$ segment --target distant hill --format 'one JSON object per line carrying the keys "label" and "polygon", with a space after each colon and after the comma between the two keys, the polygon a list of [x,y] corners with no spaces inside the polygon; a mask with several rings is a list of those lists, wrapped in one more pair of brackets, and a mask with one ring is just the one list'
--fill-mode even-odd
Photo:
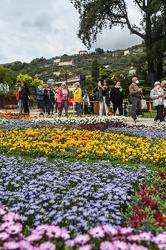
{"label": "distant hill", "polygon": [[91,53],[84,51],[83,53],[79,52],[79,54],[72,55],[68,55],[64,54],[64,55],[58,57],[54,57],[50,59],[40,58],[35,58],[29,63],[18,61],[10,63],[4,64],[2,66],[9,68],[15,71],[16,75],[21,74],[27,74],[33,77],[39,78],[45,82],[49,79],[53,79],[55,81],[61,81],[66,79],[64,78],[72,78],[77,77],[82,74],[87,76],[91,74],[91,65],[93,58],[98,59],[100,66],[108,67],[116,71],[124,71],[128,72],[133,64],[133,57],[137,57],[135,56],[138,55],[144,54],[143,49],[143,45],[139,44],[123,50],[108,51],[104,51],[101,49],[96,49],[96,51]]}

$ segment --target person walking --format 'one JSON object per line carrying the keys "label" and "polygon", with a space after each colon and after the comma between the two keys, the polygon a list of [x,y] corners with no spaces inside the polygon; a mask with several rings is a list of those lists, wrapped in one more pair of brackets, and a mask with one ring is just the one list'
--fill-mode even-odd
{"label": "person walking", "polygon": [[68,113],[69,99],[70,99],[69,95],[69,91],[65,82],[64,81],[61,85],[61,86],[58,91],[57,101],[58,105],[58,116],[61,116],[62,115],[63,107],[65,111],[65,116],[68,117]]}
{"label": "person walking", "polygon": [[163,80],[161,83],[161,87],[163,88],[164,92],[164,110],[163,115],[165,119],[166,115],[166,80]]}
{"label": "person walking", "polygon": [[107,80],[104,80],[103,83],[102,90],[103,100],[103,104],[105,109],[105,113],[107,117],[109,113],[109,111],[108,107],[110,106],[110,102],[109,93],[109,88],[107,84]]}
{"label": "person walking", "polygon": [[21,98],[23,105],[24,113],[29,114],[30,110],[29,112],[29,105],[30,93],[29,89],[25,83],[23,82],[20,84],[22,85],[21,90]]}
{"label": "person walking", "polygon": [[123,116],[123,109],[122,105],[123,101],[123,90],[121,86],[121,82],[119,80],[118,83],[117,81],[115,85],[111,90],[110,95],[110,99],[113,105],[113,109],[114,115],[116,114],[117,110],[118,109],[120,117],[122,114]]}
{"label": "person walking", "polygon": [[20,86],[16,92],[16,99],[18,102],[19,112],[22,113],[23,109],[23,103],[21,97],[21,88]]}
{"label": "person walking", "polygon": [[153,106],[156,107],[157,111],[157,114],[155,118],[154,119],[154,124],[158,124],[157,123],[159,119],[159,124],[165,124],[163,115],[164,99],[164,91],[162,87],[161,89],[161,83],[158,81],[157,80],[154,84],[154,88],[150,91],[150,97],[153,101]]}
{"label": "person walking", "polygon": [[78,82],[76,82],[75,85],[76,88],[74,92],[74,100],[76,107],[77,116],[82,116],[82,106],[81,108],[82,102],[82,91],[80,87],[80,83]]}
{"label": "person walking", "polygon": [[130,100],[131,100],[132,107],[131,112],[132,110],[132,117],[135,123],[137,120],[137,114],[141,113],[141,100],[142,88],[140,88],[138,87],[139,81],[137,77],[133,77],[132,80],[132,82],[130,86],[129,87]]}
{"label": "person walking", "polygon": [[39,112],[39,116],[42,115],[44,116],[44,91],[41,85],[39,85],[36,91],[36,96],[37,104],[40,114]]}

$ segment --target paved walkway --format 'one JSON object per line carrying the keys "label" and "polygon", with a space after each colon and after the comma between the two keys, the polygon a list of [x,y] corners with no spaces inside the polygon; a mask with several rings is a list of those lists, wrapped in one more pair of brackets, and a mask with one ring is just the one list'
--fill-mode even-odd
{"label": "paved walkway", "polygon": [[[138,122],[137,123],[136,121],[136,125],[140,125],[151,126],[153,125],[154,118],[138,118]],[[130,117],[126,117],[128,116],[124,117],[126,118],[126,122],[127,124],[131,124],[131,125],[135,124],[133,121],[134,120]],[[39,112],[35,110],[31,110],[30,113],[31,116],[39,116]],[[10,109],[10,112],[18,113],[19,112],[15,110],[11,111]],[[0,110],[0,112],[4,112],[5,114],[6,110]],[[56,117],[56,115],[53,115],[53,117]],[[87,114],[83,115],[86,116],[86,115]],[[73,114],[72,112],[71,115]]]}

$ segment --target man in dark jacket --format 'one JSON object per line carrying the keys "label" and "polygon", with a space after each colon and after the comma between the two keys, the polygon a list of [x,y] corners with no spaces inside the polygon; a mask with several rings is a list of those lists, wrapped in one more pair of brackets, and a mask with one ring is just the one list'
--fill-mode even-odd
{"label": "man in dark jacket", "polygon": [[30,93],[29,89],[25,83],[23,81],[21,84],[22,88],[21,86],[21,99],[23,104],[24,112],[25,113],[29,114],[30,110],[29,112],[29,105]]}

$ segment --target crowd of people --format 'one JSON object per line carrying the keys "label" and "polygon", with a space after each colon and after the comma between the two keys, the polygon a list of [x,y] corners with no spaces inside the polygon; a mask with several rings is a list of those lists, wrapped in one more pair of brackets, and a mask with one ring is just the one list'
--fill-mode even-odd
{"label": "crowd of people", "polygon": [[[72,94],[73,94],[73,100],[71,101],[69,89],[68,88],[66,82],[63,82],[59,88],[53,90],[53,87],[47,84],[44,89],[40,84],[36,91],[36,95],[37,105],[39,112],[39,116],[44,116],[44,112],[45,114],[50,115],[56,114],[61,117],[64,109],[65,116],[68,117],[68,110],[70,106],[73,106],[73,101],[74,103],[77,116],[82,116],[84,110],[83,109],[82,103],[86,101],[88,107],[89,113],[94,114],[94,101],[98,101],[99,105],[99,116],[101,119],[104,113],[107,117],[109,115],[111,110],[114,115],[124,115],[124,108],[123,104],[124,96],[124,92],[120,81],[116,82],[114,87],[110,89],[106,80],[102,81],[104,82],[99,81],[93,92],[88,94],[82,91],[79,81],[75,83],[75,89]],[[154,123],[164,123],[164,118],[166,115],[166,80],[161,82],[157,81],[154,84],[154,88],[150,92],[150,97],[152,100],[154,108],[156,106],[157,114],[154,119]],[[131,106],[131,116],[134,122],[137,122],[137,116],[142,115],[141,98],[143,93],[143,89],[139,87],[139,81],[137,77],[133,77],[130,85],[129,86],[129,98]],[[29,89],[26,84],[22,81],[21,86],[16,93],[16,99],[18,100],[19,112],[29,113],[29,105],[30,93]]]}

